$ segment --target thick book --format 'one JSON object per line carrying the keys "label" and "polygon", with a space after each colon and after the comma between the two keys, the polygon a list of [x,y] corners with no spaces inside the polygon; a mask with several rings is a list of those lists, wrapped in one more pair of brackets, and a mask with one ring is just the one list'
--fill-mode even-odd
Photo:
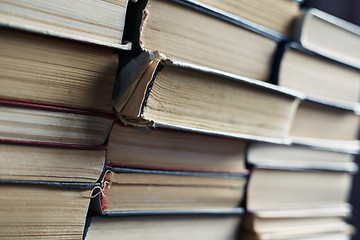
{"label": "thick book", "polygon": [[196,1],[211,7],[216,8],[220,10],[225,12],[227,15],[231,14],[234,18],[238,17],[248,21],[250,25],[259,25],[256,27],[266,29],[266,31],[274,31],[282,34],[289,37],[292,35],[292,28],[293,21],[299,17],[300,13],[299,2],[290,0],[280,0],[275,2],[263,0],[251,1],[251,2],[244,0],[232,0],[228,1],[216,0],[198,0]]}
{"label": "thick book", "polygon": [[217,8],[210,8],[204,4],[200,4],[195,1],[181,0],[170,1],[164,0],[142,0],[140,1],[130,1],[128,7],[128,11],[126,23],[130,27],[125,29],[124,38],[133,43],[133,50],[139,52],[143,50],[158,50],[172,58],[182,61],[200,65],[235,74],[265,81],[269,79],[274,53],[278,42],[283,38],[276,33],[273,34],[246,23],[239,18],[230,16],[224,12],[220,12]]}
{"label": "thick book", "polygon": [[113,94],[114,110],[122,122],[129,125],[171,128],[231,137],[281,143],[288,143],[292,142],[338,149],[356,153],[359,149],[357,138],[359,119],[356,106],[352,105],[316,101],[299,92],[267,83],[240,77],[200,66],[176,61],[155,53],[143,52],[135,58],[129,61],[121,70],[118,75]]}
{"label": "thick book", "polygon": [[340,170],[334,170],[286,167],[262,166],[254,166],[252,170],[248,185],[247,192],[246,206],[248,210],[253,212],[265,210],[298,208],[315,207],[335,206],[347,203],[352,183],[352,173],[355,172]]}
{"label": "thick book", "polygon": [[188,172],[165,171],[123,168],[108,168],[104,173],[101,193],[94,199],[92,209],[104,215],[137,214],[166,214],[170,212],[186,213],[196,211],[215,212],[227,212],[238,207],[242,203],[247,176],[246,174]]}
{"label": "thick book", "polygon": [[81,147],[99,146],[104,145],[113,124],[114,119],[110,116],[104,115],[89,111],[84,111],[29,103],[0,100],[0,142],[5,143],[22,143],[38,145],[58,146]]}
{"label": "thick book", "polygon": [[295,23],[293,37],[304,47],[320,54],[355,67],[360,69],[360,60],[359,56],[360,48],[360,27],[331,15],[317,9],[305,9]]}
{"label": "thick book", "polygon": [[288,135],[301,95],[264,82],[240,77],[200,66],[175,61],[153,53],[143,52],[137,58],[133,59],[119,72],[113,98],[114,109],[116,113],[124,123],[140,126],[151,126],[176,128],[230,136],[283,142]]}
{"label": "thick book", "polygon": [[99,0],[81,0],[77,1],[65,0],[40,1],[24,0],[15,2],[4,0],[0,1],[1,12],[0,13],[0,25],[38,33],[57,37],[75,40],[87,43],[92,43],[118,49],[131,49],[131,44],[123,41],[123,35],[127,5],[128,0],[111,1]]}
{"label": "thick book", "polygon": [[77,42],[64,39],[56,38],[9,28],[1,27],[0,44],[0,64],[2,68],[0,75],[0,98],[73,108],[90,110],[109,113],[112,113],[111,96],[118,64],[118,56],[110,49],[104,47]]}
{"label": "thick book", "polygon": [[247,163],[252,170],[247,189],[247,209],[254,212],[259,211],[268,210],[317,207],[336,206],[346,204],[351,187],[352,181],[352,175],[358,171],[357,165],[354,161],[354,155],[348,153],[317,149],[298,145],[290,146],[285,146],[273,144],[259,143],[254,143],[249,145],[247,152]]}
{"label": "thick book", "polygon": [[272,74],[272,82],[288,88],[300,91],[306,94],[308,98],[311,98],[317,101],[325,102],[330,104],[355,105],[359,105],[360,83],[360,70],[344,63],[336,61],[327,57],[322,56],[314,52],[304,48],[295,42],[288,44],[280,44],[278,50]]}
{"label": "thick book", "polygon": [[308,100],[309,101],[302,101],[298,106],[290,131],[291,142],[294,143],[317,147],[331,149],[339,151],[346,151],[352,153],[358,153],[360,144],[358,140],[359,122],[360,119],[359,114],[356,108],[345,108],[338,106],[330,105]]}
{"label": "thick book", "polygon": [[249,144],[247,151],[247,161],[248,165],[252,170],[247,189],[247,197],[246,204],[247,210],[253,212],[269,210],[285,210],[289,209],[317,207],[340,206],[347,203],[348,198],[352,183],[352,175],[358,171],[357,165],[354,161],[354,155],[349,153],[339,152],[307,147],[299,145],[289,146],[284,146],[272,144],[258,143]]}
{"label": "thick book", "polygon": [[219,214],[215,215],[207,214],[198,214],[178,215],[174,214],[166,215],[138,216],[106,217],[101,217],[95,216],[91,218],[89,226],[86,230],[85,237],[86,240],[103,240],[114,239],[120,236],[123,240],[142,239],[149,239],[166,240],[170,239],[179,240],[185,239],[212,240],[237,239],[238,230],[241,220],[241,216],[237,211],[233,214]]}
{"label": "thick book", "polygon": [[48,181],[71,182],[96,182],[102,174],[105,161],[105,149],[77,149],[66,147],[28,144],[18,144],[0,143],[0,179],[5,180],[15,180]]}
{"label": "thick book", "polygon": [[247,171],[245,168],[245,150],[247,142],[243,140],[236,139],[171,129],[154,128],[138,128],[124,125],[117,123],[113,127],[109,136],[107,151],[107,158],[106,163],[111,166],[146,169],[161,170],[211,172],[243,173]]}
{"label": "thick book", "polygon": [[1,211],[0,226],[0,237],[3,239],[82,239],[84,227],[92,193],[92,189],[99,185],[92,183],[71,183],[27,181],[5,181],[1,180],[0,183],[0,206]]}

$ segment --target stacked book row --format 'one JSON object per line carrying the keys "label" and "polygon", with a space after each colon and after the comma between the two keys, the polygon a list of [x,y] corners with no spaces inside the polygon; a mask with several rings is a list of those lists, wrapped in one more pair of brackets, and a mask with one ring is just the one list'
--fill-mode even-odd
{"label": "stacked book row", "polygon": [[244,0],[224,2],[219,0],[204,1],[174,0],[103,1],[99,0],[64,1],[54,0],[49,2],[24,0],[19,2],[0,1],[0,61],[2,68],[0,75],[0,171],[1,205],[0,237],[6,239],[118,239],[242,239],[303,239],[349,239],[356,229],[345,222],[352,212],[348,201],[352,177],[358,170],[354,158],[360,148],[358,140],[360,75],[360,28],[315,9],[301,12],[297,1],[280,0],[275,4],[265,0],[249,2]]}

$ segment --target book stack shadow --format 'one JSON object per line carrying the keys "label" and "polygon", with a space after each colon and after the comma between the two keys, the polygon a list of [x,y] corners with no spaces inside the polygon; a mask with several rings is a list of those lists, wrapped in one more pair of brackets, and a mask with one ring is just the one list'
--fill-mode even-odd
{"label": "book stack shadow", "polygon": [[352,178],[359,168],[354,160],[360,149],[358,138],[360,77],[360,28],[315,9],[300,11],[299,1],[279,0],[276,5],[265,0],[250,2],[243,0],[225,2],[218,0],[155,0],[121,1],[86,0],[77,2],[54,0],[50,2],[25,0],[16,4],[3,1],[0,5],[0,29],[0,166],[1,210],[0,239],[205,239],[209,240],[232,239],[277,240],[350,239],[357,230],[346,222],[353,210],[348,202]]}

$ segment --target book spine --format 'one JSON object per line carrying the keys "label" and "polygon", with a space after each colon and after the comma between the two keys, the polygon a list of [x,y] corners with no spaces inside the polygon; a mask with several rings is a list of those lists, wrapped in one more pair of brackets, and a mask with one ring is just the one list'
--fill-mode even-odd
{"label": "book spine", "polygon": [[132,44],[132,48],[131,50],[134,55],[136,55],[140,54],[143,50],[141,46],[141,40],[140,38],[142,26],[143,26],[145,18],[147,15],[145,12],[145,8],[148,2],[148,0],[139,0],[137,1],[129,1],[127,8],[126,16],[125,21],[125,25],[123,35],[123,42],[131,42]]}

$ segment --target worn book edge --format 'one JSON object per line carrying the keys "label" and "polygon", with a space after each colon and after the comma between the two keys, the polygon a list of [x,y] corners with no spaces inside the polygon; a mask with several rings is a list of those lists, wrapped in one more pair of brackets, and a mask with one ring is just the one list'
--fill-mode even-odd
{"label": "worn book edge", "polygon": [[[236,134],[236,133],[207,130],[203,130],[158,122],[150,121],[142,119],[142,111],[146,104],[146,100],[148,95],[151,90],[152,82],[158,73],[163,67],[172,66],[207,73],[260,88],[274,92],[280,95],[285,95],[294,98],[295,101],[308,101],[318,103],[327,106],[347,110],[359,114],[357,110],[357,106],[351,105],[346,105],[336,102],[336,104],[329,104],[329,102],[320,101],[311,98],[301,92],[261,81],[248,78],[202,66],[191,64],[168,58],[156,51],[152,52],[144,51],[136,57],[132,59],[118,72],[113,97],[113,107],[118,118],[126,125],[131,125],[141,127],[155,127],[175,129],[185,131],[195,132],[213,135],[230,137],[235,138],[262,142],[266,142],[289,145],[292,144],[301,145],[321,149],[354,153],[359,153],[360,145],[358,141],[316,141],[312,139],[293,139],[289,137],[283,138],[273,138],[243,134]],[[135,96],[135,101],[128,104],[130,99],[136,90],[141,92],[141,96]],[[134,118],[126,118],[126,115],[138,116]]]}
{"label": "worn book edge", "polygon": [[103,195],[106,194],[106,188],[111,186],[111,179],[107,179],[107,174],[122,173],[134,173],[163,175],[184,176],[200,177],[221,178],[226,178],[247,179],[248,175],[248,172],[240,173],[227,173],[205,172],[195,172],[173,171],[138,169],[130,168],[114,167],[106,166],[102,175],[98,183],[100,187],[93,190],[93,195],[94,197],[91,202],[90,209],[99,214],[105,216],[120,216],[127,215],[125,216],[150,215],[173,215],[171,214],[179,215],[183,214],[187,215],[198,214],[208,214],[212,215],[225,214],[241,214],[245,211],[241,208],[222,208],[200,209],[186,209],[174,210],[170,209],[160,210],[132,210],[110,211],[106,211],[106,203],[104,202]]}
{"label": "worn book edge", "polygon": [[[280,33],[253,22],[240,17],[196,1],[190,0],[170,0],[177,4],[182,5],[189,8],[199,12],[203,14],[209,15],[215,18],[229,23],[239,27],[263,36],[267,38],[271,39],[277,42],[285,40],[288,41],[288,37]],[[132,43],[132,50],[138,53],[144,50],[142,45],[141,36],[141,31],[147,14],[145,10],[148,0],[140,0],[138,1],[129,1],[128,6],[123,40],[127,41]],[[131,25],[132,27],[126,28],[127,25]]]}

